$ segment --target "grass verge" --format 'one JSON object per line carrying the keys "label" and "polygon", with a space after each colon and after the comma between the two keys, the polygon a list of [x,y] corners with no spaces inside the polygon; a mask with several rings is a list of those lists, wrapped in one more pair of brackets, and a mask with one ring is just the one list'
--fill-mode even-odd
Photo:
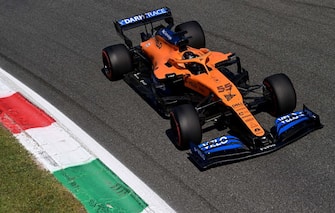
{"label": "grass verge", "polygon": [[57,181],[51,173],[38,166],[32,155],[13,137],[11,133],[7,131],[4,127],[0,126],[0,212],[58,212],[86,212],[84,208],[81,204],[61,183]]}

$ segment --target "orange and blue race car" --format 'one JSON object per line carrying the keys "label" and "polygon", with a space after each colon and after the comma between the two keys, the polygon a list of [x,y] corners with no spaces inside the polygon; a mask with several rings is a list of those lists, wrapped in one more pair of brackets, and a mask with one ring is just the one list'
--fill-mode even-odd
{"label": "orange and blue race car", "polygon": [[[148,101],[162,116],[170,119],[174,143],[181,150],[190,148],[189,158],[202,170],[222,163],[237,161],[269,153],[278,149],[292,142],[317,129],[322,128],[319,117],[305,106],[300,111],[294,111],[296,107],[296,92],[290,79],[283,73],[275,74],[265,78],[260,85],[250,85],[248,72],[241,65],[240,59],[233,53],[224,53],[210,50],[206,48],[204,31],[197,21],[190,21],[174,26],[174,20],[169,8],[164,7],[115,21],[114,25],[117,32],[126,43],[108,46],[102,50],[103,67],[102,72],[111,81],[123,79]],[[225,135],[203,142],[202,136],[204,124],[214,126],[220,129],[230,128],[229,135]],[[274,126],[267,131],[254,116],[262,112],[268,113],[276,118]],[[141,39],[138,45],[133,46],[133,42],[124,32],[143,26],[143,31],[139,33]]]}

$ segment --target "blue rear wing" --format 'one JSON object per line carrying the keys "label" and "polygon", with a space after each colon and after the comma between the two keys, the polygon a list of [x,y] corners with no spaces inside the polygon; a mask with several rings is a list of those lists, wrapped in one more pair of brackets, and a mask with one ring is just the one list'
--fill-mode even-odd
{"label": "blue rear wing", "polygon": [[127,30],[135,28],[141,26],[154,23],[155,22],[163,20],[167,23],[169,28],[170,28],[174,25],[172,16],[171,11],[168,7],[164,7],[157,9],[140,14],[118,20],[114,22],[114,24],[115,28],[118,33],[125,41],[128,47],[132,47],[132,43],[130,39],[124,34],[124,31]]}
{"label": "blue rear wing", "polygon": [[168,7],[163,7],[158,9],[157,9],[140,14],[118,20],[114,22],[116,28],[118,32],[120,32],[124,30],[128,30],[134,28],[144,25],[162,20],[165,20],[170,25],[172,21],[173,23],[171,11]]}

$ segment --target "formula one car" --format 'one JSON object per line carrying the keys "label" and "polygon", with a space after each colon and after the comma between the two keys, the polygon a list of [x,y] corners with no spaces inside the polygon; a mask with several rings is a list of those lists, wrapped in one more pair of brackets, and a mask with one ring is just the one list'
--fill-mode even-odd
{"label": "formula one car", "polygon": [[[286,75],[282,73],[269,76],[259,85],[250,85],[248,72],[241,65],[239,57],[232,53],[224,53],[208,50],[206,46],[204,31],[198,22],[194,21],[185,22],[174,27],[174,21],[169,8],[165,7],[119,20],[114,22],[115,28],[125,43],[108,46],[102,50],[103,67],[102,72],[111,81],[123,79],[156,108],[164,116],[169,117],[176,146],[181,149],[190,148],[189,158],[202,170],[221,163],[236,161],[269,153],[282,147],[317,129],[322,128],[319,116],[304,106],[302,110],[293,112],[296,106],[296,93],[291,81]],[[224,135],[202,143],[202,128],[206,123],[231,129],[228,135]],[[274,127],[267,130],[263,128],[254,115],[261,112],[267,112],[276,118]],[[125,31],[135,28],[144,26],[139,45],[133,46],[133,42],[125,35]]]}

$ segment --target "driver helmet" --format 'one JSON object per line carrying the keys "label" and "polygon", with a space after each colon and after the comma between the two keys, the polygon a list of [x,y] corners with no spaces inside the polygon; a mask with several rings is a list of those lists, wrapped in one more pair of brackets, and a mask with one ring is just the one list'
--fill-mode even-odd
{"label": "driver helmet", "polygon": [[[192,73],[197,75],[198,74],[202,73],[203,71],[204,70],[202,65],[198,63],[194,62],[189,62],[191,63],[185,63],[185,67],[192,72]],[[195,58],[199,56],[190,51],[186,51],[183,55],[183,59],[185,60]]]}

